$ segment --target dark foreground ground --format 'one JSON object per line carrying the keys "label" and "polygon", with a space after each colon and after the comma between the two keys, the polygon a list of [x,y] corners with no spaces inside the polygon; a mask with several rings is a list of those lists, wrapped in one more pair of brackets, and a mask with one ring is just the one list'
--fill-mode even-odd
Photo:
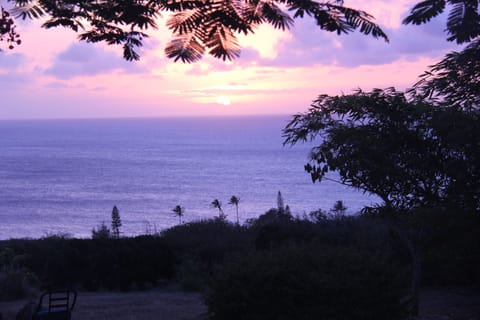
{"label": "dark foreground ground", "polygon": [[[175,291],[153,290],[155,291],[120,293],[111,292],[89,293],[83,292],[79,293],[77,304],[73,313],[73,320],[131,320],[135,319],[150,320],[206,320],[206,308],[202,301],[202,296],[197,293],[188,293],[180,291]],[[480,320],[480,292],[462,288],[439,289],[432,288],[422,290],[420,305],[420,320]],[[3,320],[15,319],[16,312],[29,300],[19,300],[0,303],[0,311],[3,315]]]}

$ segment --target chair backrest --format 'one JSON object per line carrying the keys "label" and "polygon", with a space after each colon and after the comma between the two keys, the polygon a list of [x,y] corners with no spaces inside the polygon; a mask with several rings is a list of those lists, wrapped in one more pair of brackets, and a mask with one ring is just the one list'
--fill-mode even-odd
{"label": "chair backrest", "polygon": [[46,292],[41,295],[38,307],[38,310],[45,309],[49,312],[59,312],[64,311],[71,312],[75,306],[77,294],[75,291],[66,290],[64,291],[54,291]]}

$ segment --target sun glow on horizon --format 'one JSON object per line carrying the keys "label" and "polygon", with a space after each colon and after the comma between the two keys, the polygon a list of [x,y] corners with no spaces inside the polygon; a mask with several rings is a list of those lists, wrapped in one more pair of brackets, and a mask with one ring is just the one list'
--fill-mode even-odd
{"label": "sun glow on horizon", "polygon": [[230,105],[231,103],[230,99],[224,96],[219,96],[216,101],[216,103],[226,106]]}

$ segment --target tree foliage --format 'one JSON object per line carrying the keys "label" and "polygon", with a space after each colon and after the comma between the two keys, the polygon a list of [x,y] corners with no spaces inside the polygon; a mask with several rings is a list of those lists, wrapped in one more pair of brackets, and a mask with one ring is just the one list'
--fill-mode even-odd
{"label": "tree foliage", "polygon": [[92,239],[107,239],[111,238],[111,232],[104,222],[102,222],[102,224],[92,229]]}
{"label": "tree foliage", "polygon": [[172,210],[173,213],[178,217],[179,217],[179,224],[183,223],[182,222],[182,218],[184,215],[185,210],[182,206],[178,205],[176,205]]}
{"label": "tree foliage", "polygon": [[113,237],[117,239],[120,237],[120,228],[122,225],[122,224],[119,211],[117,207],[115,205],[112,210],[111,219],[111,228]]}
{"label": "tree foliage", "polygon": [[226,217],[226,216],[222,208],[222,202],[217,199],[215,199],[211,202],[210,206],[211,208],[218,209],[219,213],[218,219],[225,219]]}
{"label": "tree foliage", "polygon": [[236,196],[231,196],[230,201],[229,199],[229,204],[234,205],[236,209],[236,222],[238,226],[239,224],[239,218],[238,207],[240,200],[240,198]]}
{"label": "tree foliage", "polygon": [[470,210],[480,211],[480,114],[479,110],[463,110],[459,107],[445,104],[431,104],[418,99],[407,99],[405,94],[391,88],[384,90],[377,89],[370,92],[359,91],[350,95],[333,96],[321,95],[316,99],[307,113],[295,115],[284,130],[285,144],[294,144],[301,141],[318,139],[320,144],[311,150],[311,161],[305,166],[305,170],[310,173],[313,182],[328,178],[329,171],[339,172],[341,183],[379,196],[386,206],[406,210],[427,206],[447,206],[452,205]]}
{"label": "tree foliage", "polygon": [[403,266],[395,265],[387,260],[386,256],[356,247],[315,245],[289,246],[248,253],[226,262],[214,275],[206,294],[206,302],[209,318],[215,320],[221,319],[242,320],[263,319],[267,320],[286,319],[308,320],[313,319],[336,319],[340,320],[355,319],[408,319],[410,312],[404,298],[407,293],[405,270]]}
{"label": "tree foliage", "polygon": [[0,6],[0,41],[6,41],[8,45],[9,49],[13,49],[15,45],[21,45],[20,35],[16,31],[16,26],[12,17],[9,12],[4,9],[4,8]]}
{"label": "tree foliage", "polygon": [[445,58],[437,64],[430,66],[430,70],[421,75],[419,80],[409,92],[415,98],[426,99],[432,101],[441,101],[460,106],[463,109],[480,108],[478,97],[480,97],[480,62],[478,58],[480,55],[480,40],[476,40],[471,43],[464,49],[460,52],[454,52],[447,54]]}
{"label": "tree foliage", "polygon": [[[198,61],[206,53],[223,60],[233,60],[239,56],[240,50],[237,35],[254,33],[256,27],[264,23],[272,25],[276,29],[286,30],[293,26],[294,19],[308,16],[314,19],[320,29],[338,34],[349,33],[355,30],[367,35],[388,40],[387,36],[368,13],[344,6],[342,0],[319,2],[311,0],[209,0],[205,1],[191,0],[173,1],[167,0],[33,0],[12,0],[14,7],[12,11],[16,17],[21,19],[46,17],[43,28],[65,27],[79,33],[79,39],[89,42],[104,42],[122,46],[124,58],[128,60],[139,60],[138,50],[143,44],[144,38],[148,37],[147,30],[157,29],[157,21],[162,12],[171,14],[166,24],[173,34],[173,39],[166,46],[165,53],[170,58],[188,63]],[[10,32],[2,30],[2,35]]]}
{"label": "tree foliage", "polygon": [[420,25],[428,22],[433,18],[443,13],[448,6],[450,8],[445,29],[449,36],[446,38],[450,41],[454,41],[460,44],[469,42],[471,41],[480,35],[480,27],[479,4],[479,0],[425,0],[419,2],[411,9],[410,13],[403,21],[404,24],[411,24]]}

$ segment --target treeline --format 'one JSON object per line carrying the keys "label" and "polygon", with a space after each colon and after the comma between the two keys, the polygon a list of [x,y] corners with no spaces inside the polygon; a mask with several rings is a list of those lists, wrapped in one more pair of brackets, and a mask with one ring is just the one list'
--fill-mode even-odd
{"label": "treeline", "polygon": [[387,220],[379,215],[364,214],[355,216],[330,215],[320,210],[302,218],[294,217],[289,213],[275,208],[242,226],[219,218],[182,224],[157,234],[129,238],[75,239],[52,236],[36,240],[9,240],[0,242],[0,299],[17,298],[25,294],[32,284],[42,289],[71,288],[82,290],[136,290],[175,284],[186,290],[204,290],[211,319],[279,319],[281,314],[293,319],[295,313],[303,314],[303,319],[310,319],[319,314],[344,314],[346,318],[359,318],[360,314],[370,319],[402,319],[416,310],[416,298],[411,286],[415,268],[410,245],[418,248],[421,261],[421,284],[428,286],[451,286],[480,285],[480,217],[468,213],[440,211],[412,213],[408,223],[397,224],[390,216]]}

